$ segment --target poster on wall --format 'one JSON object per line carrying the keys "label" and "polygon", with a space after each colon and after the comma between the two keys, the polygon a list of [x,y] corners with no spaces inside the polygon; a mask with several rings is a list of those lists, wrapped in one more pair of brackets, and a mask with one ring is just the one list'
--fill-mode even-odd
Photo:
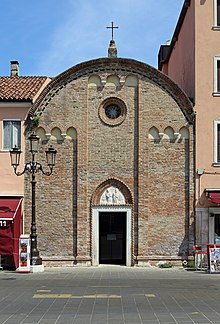
{"label": "poster on wall", "polygon": [[30,272],[30,239],[29,235],[21,235],[19,241],[19,267],[18,272]]}
{"label": "poster on wall", "polygon": [[213,246],[215,247],[210,247],[209,250],[209,259],[210,269],[210,273],[220,273],[220,247],[217,247]]}

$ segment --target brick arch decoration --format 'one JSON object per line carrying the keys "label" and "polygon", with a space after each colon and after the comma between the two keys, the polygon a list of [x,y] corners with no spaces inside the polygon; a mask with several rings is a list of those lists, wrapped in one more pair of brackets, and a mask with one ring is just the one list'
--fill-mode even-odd
{"label": "brick arch decoration", "polygon": [[113,178],[105,181],[98,186],[93,195],[91,201],[91,205],[93,206],[100,205],[100,200],[103,193],[106,189],[113,186],[114,187],[118,188],[124,196],[126,205],[131,205],[133,204],[133,200],[131,192],[129,188],[121,181],[117,179],[113,179]]}
{"label": "brick arch decoration", "polygon": [[193,124],[195,119],[195,115],[192,104],[186,95],[174,81],[160,71],[149,65],[132,59],[118,58],[100,58],[81,63],[74,66],[55,77],[45,88],[41,93],[33,105],[29,112],[27,124],[35,116],[39,116],[49,103],[52,98],[64,87],[73,80],[76,80],[81,77],[90,77],[91,75],[103,73],[107,75],[122,73],[126,76],[132,74],[137,76],[143,80],[145,79],[150,81],[158,86],[169,94],[177,103],[182,112],[189,123]]}

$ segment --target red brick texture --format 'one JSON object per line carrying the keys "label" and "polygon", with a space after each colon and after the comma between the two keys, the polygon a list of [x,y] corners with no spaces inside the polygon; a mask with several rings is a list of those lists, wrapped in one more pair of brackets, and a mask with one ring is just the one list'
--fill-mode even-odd
{"label": "red brick texture", "polygon": [[[99,59],[76,66],[54,79],[45,89],[33,107],[30,113],[40,115],[40,127],[44,128],[46,133],[50,133],[55,126],[64,134],[70,126],[76,129],[77,139],[49,140],[47,144],[53,144],[57,151],[57,161],[53,174],[49,177],[37,174],[37,215],[38,247],[46,265],[90,265],[92,260],[91,237],[91,206],[99,203],[100,190],[119,181],[127,188],[124,192],[126,202],[133,207],[132,254],[133,264],[142,265],[152,264],[161,260],[172,260],[176,262],[188,257],[193,241],[194,226],[193,209],[194,187],[193,173],[194,169],[193,152],[193,126],[194,116],[192,106],[183,92],[166,76],[149,66],[133,60],[119,59]],[[99,117],[99,108],[106,99],[111,97],[118,98],[126,104],[126,116],[122,123],[115,126],[108,125]],[[148,138],[149,129],[154,126],[162,133],[168,127],[172,127],[176,134],[183,126],[189,129],[189,139],[178,137],[172,140],[166,139],[154,140]],[[26,176],[25,183],[25,230],[29,232],[31,213],[30,190],[30,180]],[[91,75],[97,75],[102,83],[100,87],[88,86],[88,80]],[[107,77],[112,75],[117,76],[120,81],[120,87],[106,84]],[[44,152],[47,146],[43,141],[38,158],[44,164]],[[127,84],[125,79],[131,75],[137,78],[137,85]],[[27,134],[31,131],[27,125]]]}

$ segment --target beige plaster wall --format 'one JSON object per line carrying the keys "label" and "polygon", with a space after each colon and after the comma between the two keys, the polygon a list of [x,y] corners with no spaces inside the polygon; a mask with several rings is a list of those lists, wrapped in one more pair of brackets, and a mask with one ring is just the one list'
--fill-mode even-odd
{"label": "beige plaster wall", "polygon": [[168,64],[164,65],[163,70],[164,73],[168,74],[171,79],[175,80],[180,87],[185,91],[190,98],[194,98],[195,94],[194,82],[195,78],[195,72],[194,68],[195,64],[195,49],[194,45],[195,41],[194,24],[195,17],[194,12],[194,1],[192,1],[191,5],[188,9],[187,14],[182,25],[182,27],[177,40],[175,44],[169,60]]}
{"label": "beige plaster wall", "polygon": [[205,196],[204,191],[207,188],[220,188],[220,170],[217,166],[213,166],[214,158],[214,121],[220,119],[220,97],[213,95],[214,89],[214,57],[220,54],[220,45],[219,40],[220,34],[220,30],[213,28],[214,24],[214,1],[210,0],[197,1],[193,0],[189,6],[178,37],[169,60],[163,67],[163,72],[169,75],[173,80],[179,84],[189,97],[194,99],[195,103],[194,109],[196,112],[196,164],[196,169],[202,169],[204,173],[199,177],[196,172],[196,207],[201,208],[210,206],[210,203]]}
{"label": "beige plaster wall", "polygon": [[214,120],[219,119],[220,115],[219,104],[220,106],[220,97],[213,96],[214,88],[214,57],[220,54],[220,45],[219,40],[220,34],[220,30],[213,30],[214,20],[214,10],[213,1],[196,1],[195,14],[196,54],[195,66],[196,74],[195,82],[196,88],[196,102],[195,109],[197,113],[196,124],[197,133],[196,136],[196,165],[197,169],[201,169],[205,172],[200,179],[200,184],[197,175],[197,196],[202,193],[201,206],[198,202],[197,207],[206,206],[208,202],[203,193],[206,188],[220,188],[220,169],[212,165],[214,161]]}
{"label": "beige plaster wall", "polygon": [[[24,195],[24,180],[23,176],[19,177],[15,175],[11,166],[10,157],[9,151],[3,149],[3,119],[21,119],[21,150],[24,151],[24,135],[23,137],[24,129],[24,122],[31,104],[19,104],[1,103],[0,106],[0,180],[1,178],[0,185],[0,195]],[[24,154],[21,154],[20,166],[19,170],[23,170],[24,160]]]}

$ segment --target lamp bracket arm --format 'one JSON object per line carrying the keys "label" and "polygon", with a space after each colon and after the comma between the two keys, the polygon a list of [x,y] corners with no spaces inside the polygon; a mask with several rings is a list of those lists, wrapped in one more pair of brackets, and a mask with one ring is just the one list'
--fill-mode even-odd
{"label": "lamp bracket arm", "polygon": [[22,176],[25,172],[29,170],[27,164],[25,164],[24,168],[25,169],[21,172],[18,171],[17,173],[17,167],[14,167],[14,173],[18,176]]}
{"label": "lamp bracket arm", "polygon": [[41,164],[38,164],[39,168],[37,169],[40,170],[44,175],[49,176],[53,173],[52,172],[53,168],[51,167],[50,166],[50,171],[44,171],[44,170]]}

